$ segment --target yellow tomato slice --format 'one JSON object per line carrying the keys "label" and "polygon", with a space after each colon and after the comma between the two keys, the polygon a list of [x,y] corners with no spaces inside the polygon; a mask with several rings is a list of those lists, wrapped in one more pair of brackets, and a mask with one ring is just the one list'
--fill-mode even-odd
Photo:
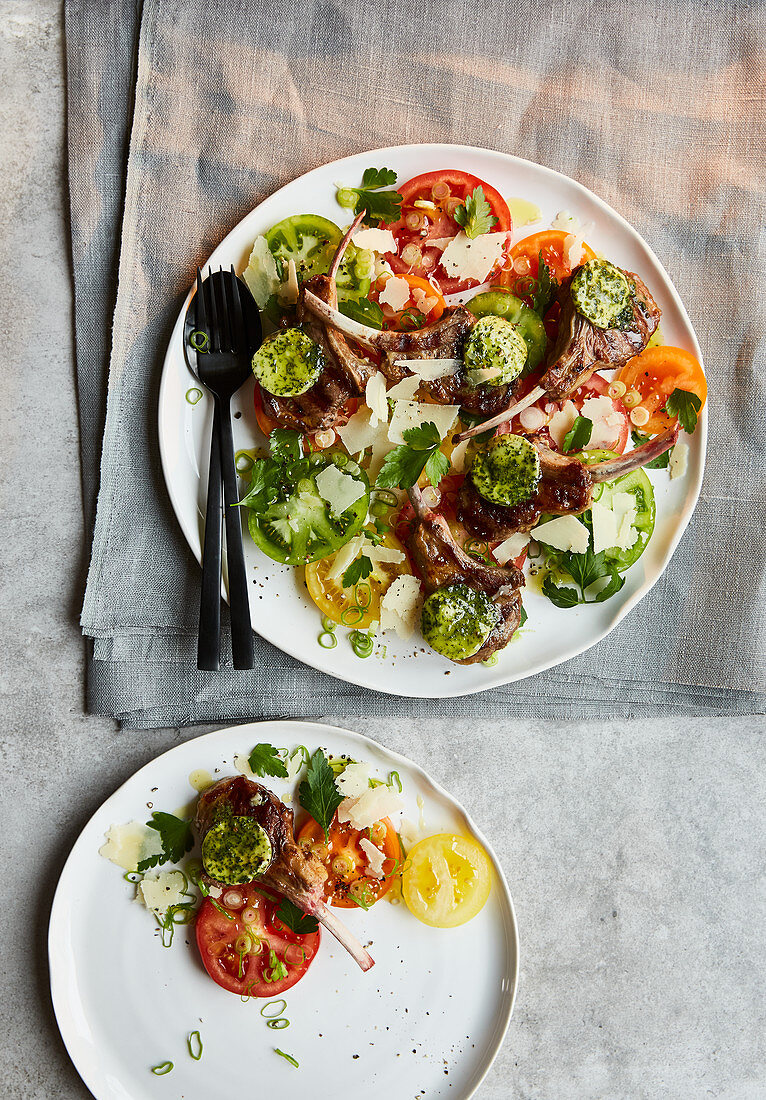
{"label": "yellow tomato slice", "polygon": [[[412,572],[407,557],[400,563],[375,563],[372,574],[361,584],[349,589],[342,588],[342,577],[331,578],[329,574],[335,561],[335,554],[305,565],[305,579],[309,595],[323,614],[334,622],[361,630],[368,628],[373,622],[380,619],[380,603],[381,597],[395,578],[400,575]],[[392,532],[388,532],[384,537],[382,545],[404,551],[404,547]],[[354,609],[364,605],[361,617]]]}
{"label": "yellow tomato slice", "polygon": [[491,861],[479,843],[471,838],[452,834],[440,834],[420,841],[408,853],[402,878],[402,893],[408,908],[422,923],[441,928],[450,928],[462,925],[477,915],[486,902],[490,892],[492,877]]}

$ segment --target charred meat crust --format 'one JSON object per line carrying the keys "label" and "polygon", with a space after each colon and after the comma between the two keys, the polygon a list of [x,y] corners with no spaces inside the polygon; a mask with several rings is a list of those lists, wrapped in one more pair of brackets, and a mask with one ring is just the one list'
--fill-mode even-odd
{"label": "charred meat crust", "polygon": [[254,819],[268,835],[272,847],[273,859],[269,868],[258,880],[267,882],[271,874],[287,875],[298,888],[313,892],[326,880],[326,871],[322,863],[311,853],[305,851],[295,843],[293,831],[293,811],[287,807],[267,788],[241,775],[220,780],[200,795],[195,818],[195,824],[201,842],[222,811],[234,816]]}
{"label": "charred meat crust", "polygon": [[514,566],[501,567],[489,565],[466,554],[455,542],[447,522],[443,517],[431,512],[420,518],[408,542],[408,548],[428,594],[449,584],[465,583],[484,591],[492,600],[499,613],[499,620],[480,650],[471,657],[454,663],[471,664],[484,660],[497,650],[504,648],[519,625],[522,607],[520,588],[524,583],[523,573]]}
{"label": "charred meat crust", "polygon": [[560,308],[559,334],[550,356],[550,362],[540,382],[551,400],[558,401],[568,396],[597,369],[608,366],[621,367],[646,347],[660,320],[661,310],[640,277],[633,272],[625,271],[634,291],[631,304],[633,318],[629,328],[602,330],[593,325],[574,308],[569,288],[575,273],[560,286],[557,296]]}

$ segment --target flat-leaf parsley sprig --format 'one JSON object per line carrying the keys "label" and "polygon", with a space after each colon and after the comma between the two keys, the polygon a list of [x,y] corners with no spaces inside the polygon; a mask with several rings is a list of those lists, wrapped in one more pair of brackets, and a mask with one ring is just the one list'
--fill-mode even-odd
{"label": "flat-leaf parsley sprig", "polygon": [[442,478],[448,473],[450,465],[449,460],[440,450],[441,440],[438,430],[433,422],[428,422],[420,426],[406,429],[401,433],[405,443],[399,445],[387,455],[377,479],[376,486],[383,488],[409,488],[415,484],[424,469],[433,487],[437,487]]}
{"label": "flat-leaf parsley sprig", "polygon": [[318,748],[311,757],[306,778],[299,787],[299,797],[301,805],[322,828],[328,838],[330,824],[338,807],[343,800],[343,796],[338,790],[335,784],[335,774],[322,750]]}
{"label": "flat-leaf parsley sprig", "polygon": [[371,167],[364,170],[361,188],[338,187],[336,194],[336,200],[342,207],[352,209],[356,215],[366,212],[365,221],[372,225],[383,223],[391,224],[399,219],[401,210],[402,197],[396,190],[381,190],[396,184],[397,174],[392,169]]}
{"label": "flat-leaf parsley sprig", "polygon": [[467,236],[472,239],[489,232],[498,220],[491,212],[491,207],[484,194],[483,186],[477,186],[471,195],[467,196],[464,203],[456,208],[454,212],[454,220],[463,227]]}

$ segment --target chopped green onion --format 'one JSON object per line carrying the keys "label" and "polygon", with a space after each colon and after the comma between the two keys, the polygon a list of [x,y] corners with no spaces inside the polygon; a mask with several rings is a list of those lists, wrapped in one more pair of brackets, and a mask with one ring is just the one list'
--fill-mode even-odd
{"label": "chopped green onion", "polygon": [[364,617],[364,612],[361,607],[356,606],[344,609],[341,615],[341,624],[348,627],[355,627]]}
{"label": "chopped green onion", "polygon": [[356,630],[350,635],[351,645],[355,655],[361,659],[366,659],[372,654],[374,645],[373,639],[370,635],[360,631]]}
{"label": "chopped green onion", "polygon": [[349,457],[344,453],[339,451],[333,453],[331,456],[332,462],[337,466],[341,468],[348,465],[350,461]]}
{"label": "chopped green onion", "polygon": [[208,335],[204,332],[200,330],[196,330],[191,333],[189,338],[191,346],[198,352],[205,352],[207,348],[209,341]]}
{"label": "chopped green onion", "polygon": [[359,582],[354,589],[354,594],[359,608],[366,610],[370,605],[372,595],[370,585],[365,582]]}
{"label": "chopped green onion", "polygon": [[224,917],[230,921],[234,921],[236,919],[234,914],[229,912],[214,899],[210,898],[213,905]]}
{"label": "chopped green onion", "polygon": [[472,538],[470,538],[464,545],[465,552],[471,556],[482,560],[486,560],[489,552],[488,542]]}
{"label": "chopped green onion", "polygon": [[187,1045],[190,1056],[195,1060],[199,1061],[201,1059],[203,1051],[203,1044],[201,1038],[200,1032],[198,1030],[191,1032],[187,1039]]}
{"label": "chopped green onion", "polygon": [[[270,1001],[263,1005],[261,1009],[261,1016],[267,1019],[273,1019],[279,1017],[286,1011],[287,1003],[283,998],[278,1000]],[[267,1012],[266,1009],[270,1009],[275,1008],[276,1012]]]}
{"label": "chopped green onion", "polygon": [[396,785],[398,792],[402,793],[403,787],[400,776],[398,771],[393,771],[389,774],[388,785],[391,786]]}
{"label": "chopped green onion", "polygon": [[387,514],[390,508],[385,502],[376,500],[370,505],[370,513],[373,517],[382,518]]}
{"label": "chopped green onion", "polygon": [[281,1050],[275,1047],[275,1053],[276,1053],[287,1061],[296,1068],[299,1068],[299,1063],[295,1058]]}
{"label": "chopped green onion", "polygon": [[[305,949],[298,944],[288,944],[284,952],[284,961],[289,966],[300,966],[305,962],[307,957]],[[288,953],[292,948],[296,948],[296,953],[298,957],[297,961],[293,961],[288,958]]]}
{"label": "chopped green onion", "polygon": [[288,972],[287,967],[284,961],[280,960],[273,948],[269,949],[269,958],[270,970],[263,973],[264,980],[269,983],[275,982],[288,976]]}
{"label": "chopped green onion", "polygon": [[291,759],[300,753],[304,764],[310,763],[311,758],[311,754],[305,745],[301,745],[296,748],[293,751],[290,755],[290,759]]}
{"label": "chopped green onion", "polygon": [[174,1067],[174,1063],[171,1061],[166,1061],[150,1068],[153,1075],[162,1076],[166,1075],[172,1071]]}
{"label": "chopped green onion", "polygon": [[395,507],[398,503],[398,496],[393,490],[384,488],[379,488],[375,490],[375,501],[386,503],[391,508]]}
{"label": "chopped green onion", "polygon": [[289,1026],[289,1020],[284,1017],[279,1017],[277,1018],[272,1018],[267,1020],[266,1026],[274,1030],[283,1030]]}
{"label": "chopped green onion", "polygon": [[497,653],[493,653],[487,658],[481,661],[482,666],[487,667],[493,667],[498,664],[499,658]]}
{"label": "chopped green onion", "polygon": [[337,638],[333,632],[323,631],[318,636],[318,641],[321,647],[328,649],[331,649],[336,647],[338,643]]}
{"label": "chopped green onion", "polygon": [[242,475],[249,473],[252,469],[254,464],[253,456],[247,450],[240,450],[235,455],[235,467],[238,473]]}
{"label": "chopped green onion", "polygon": [[132,884],[136,884],[143,880],[143,874],[135,871],[129,871],[124,874],[123,878],[128,882]]}
{"label": "chopped green onion", "polygon": [[203,396],[203,392],[197,387],[192,387],[187,391],[185,396],[188,403],[193,406],[197,404]]}
{"label": "chopped green onion", "polygon": [[[324,632],[334,633],[337,627],[337,623],[333,620],[326,616],[323,616],[321,622]],[[305,749],[305,745],[301,747]]]}

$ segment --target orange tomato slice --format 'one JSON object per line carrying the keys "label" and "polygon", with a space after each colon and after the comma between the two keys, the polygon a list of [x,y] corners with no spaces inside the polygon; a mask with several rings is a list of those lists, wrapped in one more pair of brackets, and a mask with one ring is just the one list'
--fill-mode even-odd
{"label": "orange tomato slice", "polygon": [[615,377],[624,383],[628,392],[632,389],[641,394],[641,405],[649,411],[650,419],[639,431],[648,435],[656,435],[674,426],[678,418],[663,411],[667,400],[676,388],[695,394],[704,406],[707,395],[707,383],[701,365],[693,355],[684,349],[663,345],[649,348],[628,362]]}
{"label": "orange tomato slice", "polygon": [[[537,280],[540,253],[554,278],[560,282],[573,272],[567,258],[566,238],[571,235],[564,231],[551,229],[538,232],[517,242],[510,251],[510,263],[506,274],[511,280],[528,277]],[[582,263],[595,258],[595,252],[583,241]],[[527,266],[527,270],[519,269]]]}
{"label": "orange tomato slice", "polygon": [[[423,313],[416,303],[414,293],[416,289],[424,292],[427,299],[432,299],[433,303],[424,318],[424,324],[430,324],[438,320],[442,315],[446,306],[442,293],[426,279],[419,276],[407,274],[397,274],[396,278],[404,279],[410,287],[410,298],[402,310],[394,312],[388,306],[382,307],[387,318],[394,328],[399,328],[403,315],[409,310],[413,309]],[[392,276],[384,274],[376,281],[372,295],[376,300],[382,292],[386,283]]]}
{"label": "orange tomato slice", "polygon": [[[310,817],[302,827],[297,838],[299,844],[310,847],[327,868],[328,876],[324,888],[325,898],[333,906],[347,908],[368,907],[389,891],[401,867],[402,851],[397,833],[390,819],[384,818],[369,829],[358,831],[349,823],[339,823],[336,816],[330,825],[329,838],[325,838],[322,827]],[[359,843],[365,837],[387,857],[383,867],[384,878],[378,878],[368,872],[368,858]]]}

